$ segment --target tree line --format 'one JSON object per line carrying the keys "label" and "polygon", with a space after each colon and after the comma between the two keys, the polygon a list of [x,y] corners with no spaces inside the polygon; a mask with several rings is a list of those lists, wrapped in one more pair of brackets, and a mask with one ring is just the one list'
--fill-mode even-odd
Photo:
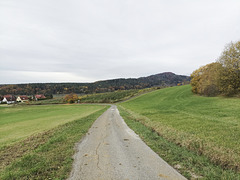
{"label": "tree line", "polygon": [[240,93],[240,41],[234,43],[232,42],[226,45],[222,53],[218,59],[214,62],[201,67],[193,72],[190,77],[191,77],[191,81],[192,91],[197,94],[208,96],[224,95],[225,96],[232,96],[236,95]]}
{"label": "tree line", "polygon": [[148,88],[156,86],[172,86],[183,83],[187,84],[190,80],[190,76],[185,76],[177,75],[173,73],[163,73],[159,74],[141,78],[115,79],[102,81],[98,81],[93,83],[40,83],[28,84],[6,85],[0,85],[0,94],[4,95],[5,94],[22,95],[45,94],[45,95],[52,94],[68,94],[72,93],[81,94],[102,93],[107,92],[113,92],[117,90],[121,90],[140,89]]}

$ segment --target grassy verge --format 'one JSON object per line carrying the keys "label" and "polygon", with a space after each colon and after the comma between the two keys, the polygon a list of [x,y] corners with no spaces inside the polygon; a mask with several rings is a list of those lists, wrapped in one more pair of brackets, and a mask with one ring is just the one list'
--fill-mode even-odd
{"label": "grassy verge", "polygon": [[159,135],[160,134],[151,127],[145,125],[147,124],[143,124],[145,118],[134,113],[126,109],[119,105],[120,114],[131,129],[133,129],[145,142],[152,149],[158,154],[166,161],[188,179],[240,179],[240,174],[232,170],[225,170],[220,166],[213,163],[205,156],[199,154],[193,151],[191,151],[186,147],[179,145],[175,144],[175,143],[168,140]]}
{"label": "grassy verge", "polygon": [[73,161],[72,157],[74,153],[74,147],[75,143],[79,141],[86,133],[92,124],[108,107],[105,106],[100,109],[89,115],[56,127],[55,128],[45,132],[37,135],[31,136],[27,139],[23,140],[12,145],[6,147],[1,150],[0,155],[1,158],[0,179],[6,180],[13,179],[66,179],[71,171]]}
{"label": "grassy verge", "polygon": [[103,108],[103,106],[91,105],[45,105],[43,106],[20,106],[4,107],[0,108],[0,149],[3,147],[28,137],[34,134],[40,133],[51,129],[57,126],[74,120],[79,118],[84,117]]}

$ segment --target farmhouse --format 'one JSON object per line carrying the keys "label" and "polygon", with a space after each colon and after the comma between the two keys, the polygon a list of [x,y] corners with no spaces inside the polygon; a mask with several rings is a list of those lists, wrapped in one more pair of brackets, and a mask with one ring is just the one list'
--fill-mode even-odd
{"label": "farmhouse", "polygon": [[3,98],[2,102],[4,103],[11,104],[16,102],[16,97],[12,95],[4,95]]}
{"label": "farmhouse", "polygon": [[18,102],[25,102],[29,100],[28,96],[24,95],[20,95],[22,96],[18,96],[16,100]]}
{"label": "farmhouse", "polygon": [[35,95],[35,100],[38,101],[36,100],[46,99],[46,97],[42,94],[40,95]]}

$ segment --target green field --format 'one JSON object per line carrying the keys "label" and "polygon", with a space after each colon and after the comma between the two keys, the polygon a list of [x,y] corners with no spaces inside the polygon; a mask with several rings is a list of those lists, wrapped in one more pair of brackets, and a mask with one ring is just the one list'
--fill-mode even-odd
{"label": "green field", "polygon": [[120,90],[113,92],[102,93],[92,94],[81,96],[80,95],[81,103],[115,103],[121,101],[123,101],[138,95],[155,90],[157,88],[147,88],[145,89],[140,89],[124,90]]}
{"label": "green field", "polygon": [[73,156],[75,152],[74,147],[88,131],[92,124],[109,106],[91,105],[44,105],[40,106],[27,106],[5,107],[0,107],[1,116],[0,123],[1,133],[0,164],[0,179],[12,180],[19,179],[65,179],[69,176],[72,166],[73,160]]}
{"label": "green field", "polygon": [[57,126],[89,115],[105,107],[102,106],[92,105],[43,105],[41,106],[25,106],[5,107],[0,107],[0,148],[11,143],[18,141],[31,135],[45,131],[53,128]]}
{"label": "green field", "polygon": [[188,84],[187,86],[174,87],[163,89],[149,93],[120,104],[120,109],[122,114],[126,113],[135,119],[159,134],[167,140],[196,153],[208,157],[212,162],[225,168],[240,171],[240,113],[239,109],[240,105],[240,100],[237,98],[209,97],[203,97],[195,95],[191,92],[191,88]]}
{"label": "green field", "polygon": [[52,99],[41,100],[35,101],[30,101],[26,103],[23,104],[35,105],[39,105],[54,104],[62,104],[66,103],[64,100],[64,96],[62,96],[58,95],[60,96],[55,97]]}

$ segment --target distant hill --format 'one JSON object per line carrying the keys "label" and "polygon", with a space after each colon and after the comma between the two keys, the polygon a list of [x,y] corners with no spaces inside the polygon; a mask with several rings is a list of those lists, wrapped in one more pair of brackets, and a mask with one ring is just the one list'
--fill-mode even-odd
{"label": "distant hill", "polygon": [[177,75],[171,72],[162,73],[145,77],[135,78],[124,78],[108,80],[99,81],[92,83],[35,83],[27,84],[5,85],[0,85],[0,95],[9,94],[20,95],[20,94],[24,95],[43,94],[64,94],[75,93],[82,94],[106,92],[111,92],[116,90],[120,90],[139,89],[148,88],[156,86],[161,87],[171,86],[175,86],[178,84],[187,84],[190,80],[190,76]]}
{"label": "distant hill", "polygon": [[139,78],[140,81],[148,83],[152,86],[164,85],[167,86],[175,86],[179,83],[181,83],[185,82],[185,83],[190,81],[190,77],[189,76],[177,75],[171,72],[164,72],[166,73],[162,73],[154,75],[153,75],[146,77]]}

